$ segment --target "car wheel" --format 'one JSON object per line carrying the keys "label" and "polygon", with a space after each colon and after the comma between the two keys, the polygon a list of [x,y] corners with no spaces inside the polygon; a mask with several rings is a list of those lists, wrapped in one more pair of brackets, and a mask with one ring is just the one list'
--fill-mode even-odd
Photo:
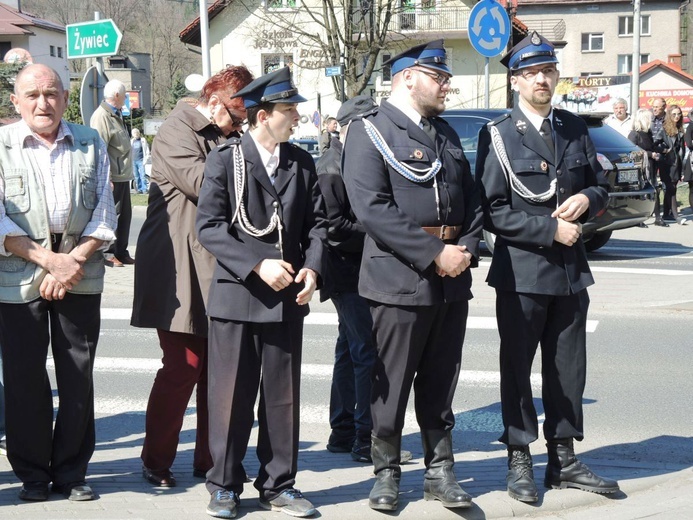
{"label": "car wheel", "polygon": [[486,245],[486,247],[490,254],[494,254],[493,253],[495,247],[495,243],[496,235],[493,233],[486,230],[483,230],[483,238]]}
{"label": "car wheel", "polygon": [[586,238],[585,243],[585,247],[588,252],[592,252],[604,246],[608,241],[612,235],[612,231],[607,231],[605,232],[596,233]]}

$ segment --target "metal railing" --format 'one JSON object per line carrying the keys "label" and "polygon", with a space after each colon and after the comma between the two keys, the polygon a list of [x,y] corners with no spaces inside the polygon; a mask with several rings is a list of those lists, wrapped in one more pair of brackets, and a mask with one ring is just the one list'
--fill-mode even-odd
{"label": "metal railing", "polygon": [[[387,31],[400,33],[429,32],[466,31],[469,17],[470,9],[465,7],[435,7],[431,8],[420,8],[400,9],[393,14]],[[355,8],[353,18],[355,32],[359,32],[370,25],[371,13],[366,9]]]}
{"label": "metal railing", "polygon": [[520,18],[530,31],[536,31],[550,41],[556,42],[564,40],[566,29],[566,24],[564,19],[554,19],[528,20]]}

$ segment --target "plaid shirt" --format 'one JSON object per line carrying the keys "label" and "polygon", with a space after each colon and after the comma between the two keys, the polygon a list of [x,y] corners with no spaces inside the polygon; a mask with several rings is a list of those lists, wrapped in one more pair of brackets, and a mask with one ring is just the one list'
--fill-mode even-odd
{"label": "plaid shirt", "polygon": [[[71,200],[70,174],[72,166],[72,158],[69,149],[74,137],[63,120],[58,129],[58,134],[54,144],[50,146],[35,135],[23,120],[12,125],[14,131],[18,132],[22,145],[38,166],[38,176],[44,187],[46,200],[50,233],[63,233],[70,212]],[[98,202],[91,219],[83,231],[82,236],[88,236],[104,241],[100,249],[105,249],[114,241],[117,218],[109,180],[109,160],[105,144],[101,139],[101,147],[97,167],[97,188]],[[5,236],[28,236],[26,232],[15,224],[6,214],[4,204],[4,179],[0,177],[0,255],[9,256],[4,246]]]}

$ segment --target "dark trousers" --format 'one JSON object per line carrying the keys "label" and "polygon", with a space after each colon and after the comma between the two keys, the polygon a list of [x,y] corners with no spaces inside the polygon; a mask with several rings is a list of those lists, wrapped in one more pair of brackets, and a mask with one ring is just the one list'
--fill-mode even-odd
{"label": "dark trousers", "polygon": [[375,347],[372,338],[372,322],[369,303],[357,293],[346,292],[333,294],[331,298],[337,311],[339,321],[337,341],[335,347],[335,360],[330,400],[330,425],[334,436],[345,441],[353,440],[356,435],[362,442],[370,442],[372,424],[370,408],[371,388],[371,373],[376,357]]}
{"label": "dark trousers", "polygon": [[298,458],[300,373],[303,320],[274,323],[257,323],[224,321],[212,318],[210,322],[208,351],[210,452],[213,460],[213,468],[207,473],[207,490],[211,493],[223,488],[241,494],[246,476],[242,463],[245,456],[254,419],[254,405],[259,388],[260,396],[258,411],[258,441],[256,450],[260,466],[254,485],[262,497],[271,500],[285,490],[294,486]]}
{"label": "dark trousers", "polygon": [[528,294],[497,290],[496,312],[500,337],[501,400],[504,431],[500,439],[504,444],[526,446],[538,438],[538,422],[533,400],[530,376],[537,345],[541,344],[542,366],[542,398],[545,416],[543,428],[545,440],[572,438],[583,440],[583,423],[582,400],[586,377],[586,319],[589,303],[589,298],[586,290],[566,296]]}
{"label": "dark trousers", "polygon": [[676,198],[677,186],[680,176],[680,168],[678,164],[663,164],[660,170],[660,177],[664,186],[663,215],[665,217],[672,217],[676,220],[678,217],[677,201]]}
{"label": "dark trousers", "polygon": [[[100,295],[77,295],[68,293],[63,300],[49,301],[39,299],[27,304],[0,304],[0,344],[2,348],[5,381],[7,446],[8,458],[17,477],[23,482],[51,482],[61,485],[84,480],[95,445],[93,367],[100,326]],[[54,427],[53,422],[53,397],[46,366],[49,343],[53,354],[59,404]]]}
{"label": "dark trousers", "polygon": [[451,430],[454,425],[454,417],[451,406],[459,375],[462,349],[465,334],[468,309],[468,301],[461,301],[430,306],[395,306],[372,303],[373,328],[377,351],[377,357],[374,368],[371,407],[374,435],[381,438],[401,435],[404,424],[407,403],[412,385],[415,393],[415,406],[417,421],[422,430]]}
{"label": "dark trousers", "polygon": [[130,190],[130,181],[126,182],[113,182],[113,194],[116,212],[118,217],[117,222],[116,239],[107,252],[114,254],[114,256],[120,259],[129,257],[128,246],[130,228],[132,217],[132,212]]}
{"label": "dark trousers", "polygon": [[197,385],[196,394],[197,420],[196,441],[193,462],[193,468],[206,472],[212,465],[208,441],[207,378],[207,338],[179,332],[173,332],[157,329],[161,348],[163,352],[163,366],[157,373],[149,398],[146,415],[146,431],[141,458],[146,467],[155,470],[165,470],[170,468],[175,458],[184,417],[193,390]]}

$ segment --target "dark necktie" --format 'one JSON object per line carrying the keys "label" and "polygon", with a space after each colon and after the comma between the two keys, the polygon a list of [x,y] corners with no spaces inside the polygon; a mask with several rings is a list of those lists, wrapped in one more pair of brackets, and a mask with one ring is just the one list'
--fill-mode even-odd
{"label": "dark necktie", "polygon": [[555,153],[555,147],[552,132],[551,121],[547,118],[542,121],[539,132],[542,138],[550,150],[552,155]]}
{"label": "dark necktie", "polygon": [[436,143],[436,131],[428,119],[429,118],[421,117],[421,125],[422,129],[431,140],[432,142]]}

